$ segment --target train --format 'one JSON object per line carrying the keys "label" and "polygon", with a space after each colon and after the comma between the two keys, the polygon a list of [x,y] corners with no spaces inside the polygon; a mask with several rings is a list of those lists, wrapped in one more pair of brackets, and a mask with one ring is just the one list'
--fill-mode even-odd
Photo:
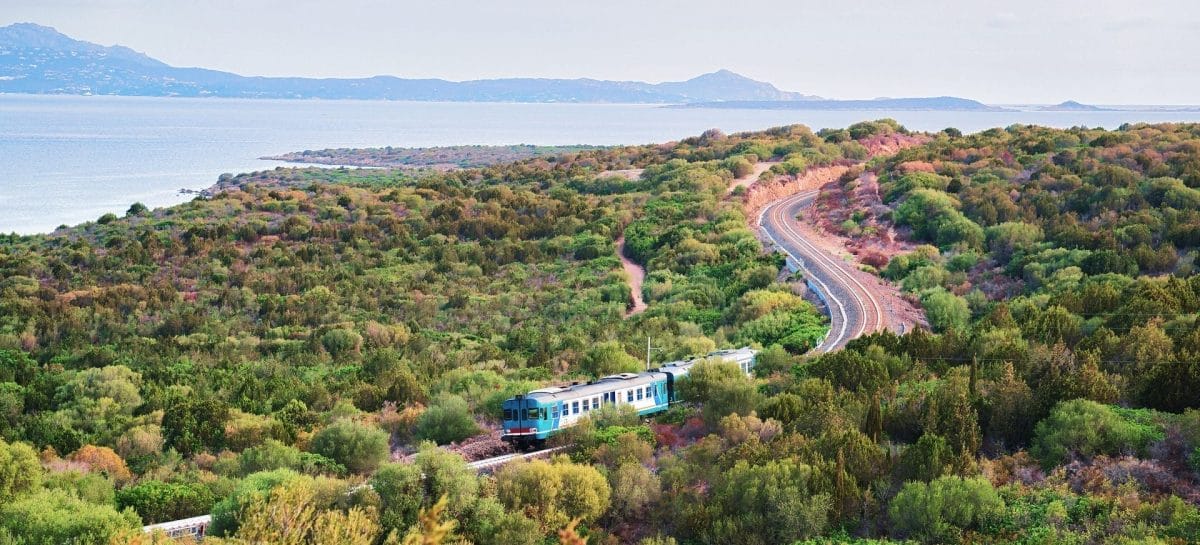
{"label": "train", "polygon": [[590,382],[537,389],[506,400],[502,405],[502,440],[520,447],[538,446],[560,431],[576,424],[590,413],[605,405],[629,404],[643,417],[663,412],[679,400],[676,387],[679,380],[686,376],[693,365],[702,360],[716,358],[736,363],[747,375],[752,373],[757,351],[749,347],[716,351],[700,357],[666,363],[657,368],[638,373],[628,373],[606,376]]}

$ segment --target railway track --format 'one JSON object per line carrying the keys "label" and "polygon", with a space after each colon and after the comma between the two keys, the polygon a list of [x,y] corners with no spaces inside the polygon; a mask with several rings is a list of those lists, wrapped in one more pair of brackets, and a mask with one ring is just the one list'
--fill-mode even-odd
{"label": "railway track", "polygon": [[796,228],[796,214],[810,206],[818,194],[819,190],[807,190],[774,202],[763,208],[757,219],[758,225],[775,246],[779,248],[798,269],[804,272],[809,283],[825,301],[830,315],[830,333],[812,352],[825,353],[844,347],[850,340],[886,327],[882,305],[866,284],[858,278],[858,271],[850,264],[809,242]]}

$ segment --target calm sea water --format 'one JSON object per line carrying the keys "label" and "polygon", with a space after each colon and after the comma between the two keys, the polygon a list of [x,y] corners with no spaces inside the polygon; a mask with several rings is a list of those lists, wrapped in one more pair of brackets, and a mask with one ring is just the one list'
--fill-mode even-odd
{"label": "calm sea water", "polygon": [[466,144],[637,144],[679,139],[716,127],[730,133],[800,122],[815,128],[844,126],[859,121],[891,116],[914,130],[939,130],[951,125],[967,132],[1023,122],[1062,127],[1081,125],[1111,128],[1132,121],[1200,121],[1200,113],[1056,112],[822,112],[701,109],[670,109],[644,105],[433,103],[362,101],[312,101],[0,95],[0,232],[35,233],[92,220],[107,212],[122,213],[135,201],[154,207],[172,205],[192,198],[178,192],[182,188],[201,190],[211,185],[220,174],[270,169],[280,164],[256,158],[289,151],[330,147],[427,146]]}

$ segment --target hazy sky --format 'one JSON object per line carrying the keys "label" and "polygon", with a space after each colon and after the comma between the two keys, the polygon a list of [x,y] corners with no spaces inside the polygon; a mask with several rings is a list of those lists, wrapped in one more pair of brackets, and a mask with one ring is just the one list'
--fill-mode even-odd
{"label": "hazy sky", "polygon": [[911,0],[885,3],[877,0],[598,0],[430,0],[426,1],[306,0],[0,0],[0,25],[26,21],[52,26],[73,37],[108,45],[122,43],[173,65],[205,67],[252,75],[440,77],[455,80],[497,77],[583,77],[652,81],[679,80],[724,67],[785,89],[836,98],[957,95],[993,103],[1056,102],[1068,99],[1107,104],[1200,104],[1200,3],[1195,0],[1009,0],[1003,1]]}

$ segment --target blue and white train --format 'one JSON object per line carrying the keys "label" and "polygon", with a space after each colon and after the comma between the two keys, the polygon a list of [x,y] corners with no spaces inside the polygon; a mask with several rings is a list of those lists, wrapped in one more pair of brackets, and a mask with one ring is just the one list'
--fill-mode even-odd
{"label": "blue and white train", "polygon": [[745,373],[751,374],[757,351],[747,347],[738,349],[717,351],[702,357],[667,363],[656,369],[639,373],[626,373],[604,377],[589,383],[539,389],[506,400],[503,404],[503,440],[522,446],[541,443],[560,430],[571,426],[605,404],[628,404],[635,408],[639,415],[650,415],[664,411],[673,403],[678,401],[676,386],[679,380],[687,375],[692,366],[699,361],[710,358],[718,358],[737,363]]}

